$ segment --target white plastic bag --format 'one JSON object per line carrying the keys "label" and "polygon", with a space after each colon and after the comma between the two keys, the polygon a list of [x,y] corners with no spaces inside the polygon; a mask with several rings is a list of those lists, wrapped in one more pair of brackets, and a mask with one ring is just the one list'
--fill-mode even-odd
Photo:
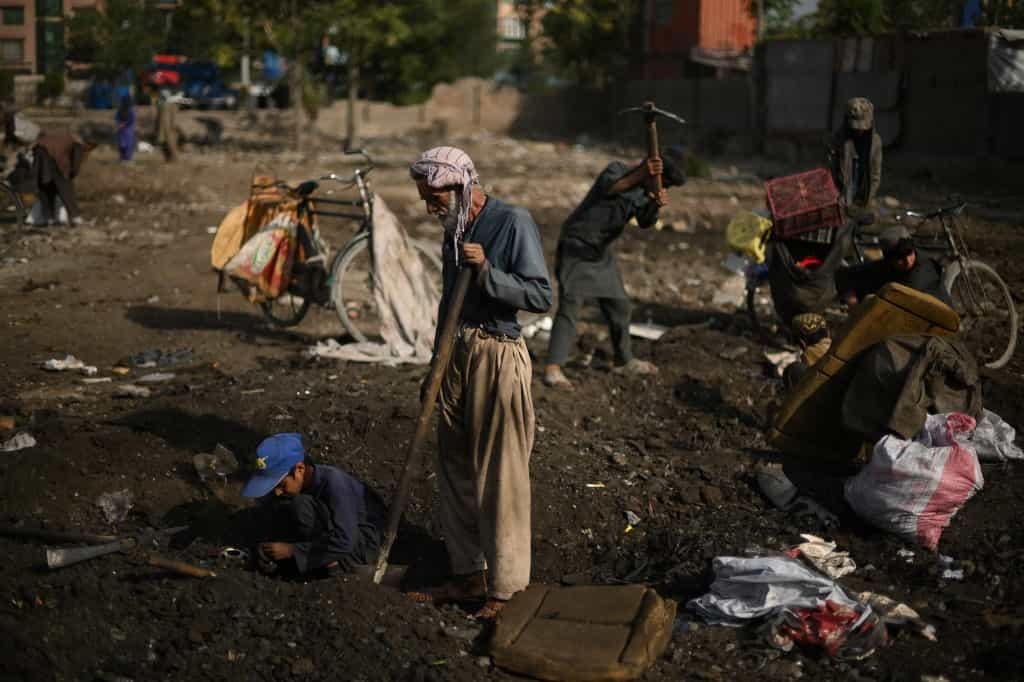
{"label": "white plastic bag", "polygon": [[905,440],[892,436],[883,437],[876,445],[870,463],[860,472],[846,481],[845,497],[855,512],[871,524],[932,550],[936,549],[942,533],[957,512],[984,484],[978,457],[969,440],[975,429],[975,420],[965,414],[929,415],[924,429],[915,440]]}
{"label": "white plastic bag", "polygon": [[65,225],[69,223],[69,217],[66,208],[58,196],[55,201],[56,215],[56,219],[45,207],[43,201],[38,199],[32,204],[32,208],[29,216],[26,220],[27,224],[32,225],[45,226],[52,222],[59,224]]}
{"label": "white plastic bag", "polygon": [[974,433],[971,443],[982,461],[1000,461],[1024,459],[1024,453],[1015,443],[1015,429],[1004,421],[1000,416],[986,409]]}
{"label": "white plastic bag", "polygon": [[35,142],[38,138],[41,132],[40,128],[37,124],[20,113],[14,113],[14,135],[18,142],[22,144],[30,144]]}

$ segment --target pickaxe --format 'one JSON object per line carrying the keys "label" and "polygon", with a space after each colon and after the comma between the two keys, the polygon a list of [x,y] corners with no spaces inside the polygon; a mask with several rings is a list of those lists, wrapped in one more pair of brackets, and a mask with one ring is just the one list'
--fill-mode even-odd
{"label": "pickaxe", "polygon": [[[639,112],[643,114],[647,127],[648,159],[660,159],[658,135],[656,123],[657,116],[661,116],[685,125],[686,121],[680,117],[670,112],[657,108],[653,101],[648,101],[637,107],[628,108],[619,112],[619,115],[632,112]],[[660,174],[653,177],[653,183],[652,192],[655,197],[659,195],[662,188],[662,179]]]}

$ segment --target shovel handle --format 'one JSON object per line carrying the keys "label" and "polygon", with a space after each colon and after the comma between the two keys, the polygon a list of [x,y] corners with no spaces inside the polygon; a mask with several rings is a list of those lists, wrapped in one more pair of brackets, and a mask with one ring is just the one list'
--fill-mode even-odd
{"label": "shovel handle", "polygon": [[0,536],[16,538],[34,539],[46,541],[76,543],[107,543],[117,540],[117,536],[111,535],[89,534],[26,528],[4,525],[0,525]]}
{"label": "shovel handle", "polygon": [[217,577],[214,571],[183,562],[169,559],[156,555],[150,555],[148,558],[149,565],[160,568],[185,576],[197,578]]}
{"label": "shovel handle", "polygon": [[464,301],[473,273],[472,268],[464,266],[459,271],[428,379],[427,389],[422,402],[416,430],[408,449],[404,466],[389,508],[388,523],[385,538],[381,547],[373,577],[375,583],[380,584],[387,571],[389,554],[397,534],[398,528],[412,478],[418,468],[418,454],[428,435],[430,420],[449,361]]}
{"label": "shovel handle", "polygon": [[121,540],[99,545],[81,547],[46,549],[46,559],[48,568],[53,569],[62,568],[91,559],[121,551],[123,546]]}

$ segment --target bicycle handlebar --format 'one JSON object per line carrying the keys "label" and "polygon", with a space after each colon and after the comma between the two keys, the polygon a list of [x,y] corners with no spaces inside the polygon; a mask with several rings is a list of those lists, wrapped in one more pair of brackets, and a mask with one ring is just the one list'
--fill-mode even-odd
{"label": "bicycle handlebar", "polygon": [[921,219],[927,221],[941,216],[950,215],[958,216],[967,208],[967,203],[962,200],[957,203],[928,212],[909,210],[905,211],[904,215],[908,217]]}

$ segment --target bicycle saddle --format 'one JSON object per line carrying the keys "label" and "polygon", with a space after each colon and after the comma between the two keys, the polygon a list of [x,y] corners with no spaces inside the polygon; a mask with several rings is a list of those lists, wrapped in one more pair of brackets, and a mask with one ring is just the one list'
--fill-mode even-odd
{"label": "bicycle saddle", "polygon": [[295,193],[302,197],[307,197],[318,189],[319,183],[312,180],[311,180],[300,183],[294,190]]}

